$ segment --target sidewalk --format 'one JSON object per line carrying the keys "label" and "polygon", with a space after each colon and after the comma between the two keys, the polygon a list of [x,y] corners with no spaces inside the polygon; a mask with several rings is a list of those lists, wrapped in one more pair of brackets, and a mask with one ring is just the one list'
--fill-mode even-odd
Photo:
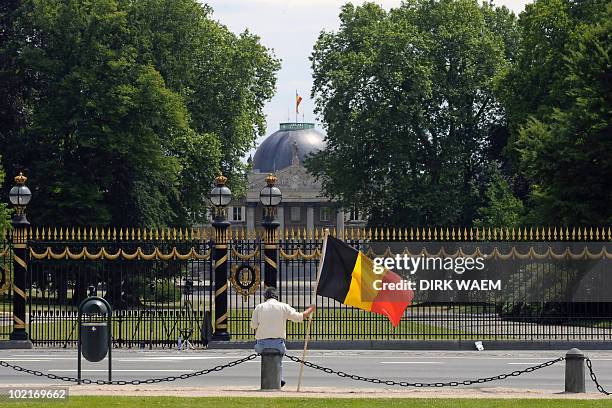
{"label": "sidewalk", "polygon": [[[584,399],[593,400],[610,398],[598,393],[568,394],[547,390],[536,390],[495,387],[488,388],[422,389],[399,390],[395,389],[364,389],[313,387],[303,387],[301,392],[296,392],[296,385],[292,384],[278,392],[264,392],[255,387],[170,387],[148,386],[105,386],[91,385],[69,386],[69,396],[91,395],[106,396],[161,396],[184,397],[246,397],[323,398],[371,398],[375,399],[414,398],[471,398],[494,399]],[[19,388],[24,386],[16,383],[16,385],[1,385],[0,389],[7,388]],[[28,383],[28,388],[37,386]],[[41,387],[50,387],[47,383]]]}

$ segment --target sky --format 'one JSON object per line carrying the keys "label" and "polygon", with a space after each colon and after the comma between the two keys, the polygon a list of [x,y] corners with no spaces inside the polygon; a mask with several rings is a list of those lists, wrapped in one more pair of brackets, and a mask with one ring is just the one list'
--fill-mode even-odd
{"label": "sky", "polygon": [[[322,127],[313,112],[314,104],[310,97],[312,85],[311,68],[309,58],[314,44],[321,31],[337,30],[339,26],[339,8],[349,0],[201,0],[214,8],[213,18],[225,25],[233,32],[238,33],[246,29],[259,36],[263,45],[273,50],[276,57],[282,60],[282,67],[277,76],[277,92],[271,101],[266,104],[265,111],[267,122],[267,136],[277,130],[279,123],[286,122],[289,115],[290,121],[295,121],[295,96],[296,90],[303,98],[300,108],[299,121],[302,121],[302,112],[305,122],[316,122],[319,129]],[[499,6],[504,5],[518,14],[530,0],[495,0],[495,4]],[[399,6],[402,0],[373,0],[387,9]],[[353,0],[352,4],[362,4],[364,0]]]}

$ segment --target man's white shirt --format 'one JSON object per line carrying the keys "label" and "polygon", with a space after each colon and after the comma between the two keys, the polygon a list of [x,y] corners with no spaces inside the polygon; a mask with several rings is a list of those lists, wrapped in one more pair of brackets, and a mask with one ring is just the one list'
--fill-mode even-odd
{"label": "man's white shirt", "polygon": [[304,318],[302,313],[298,312],[288,304],[280,302],[272,298],[256,306],[251,319],[251,328],[256,331],[255,337],[257,340],[269,338],[286,338],[286,321],[289,320],[296,322],[302,322]]}

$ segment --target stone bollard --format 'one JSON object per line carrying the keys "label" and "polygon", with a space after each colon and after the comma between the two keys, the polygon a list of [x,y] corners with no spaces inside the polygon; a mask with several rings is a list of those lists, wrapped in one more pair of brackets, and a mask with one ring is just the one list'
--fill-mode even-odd
{"label": "stone bollard", "polygon": [[283,356],[277,349],[265,348],[261,354],[261,390],[281,390],[281,363]]}
{"label": "stone bollard", "polygon": [[565,392],[570,393],[586,393],[585,384],[585,356],[582,351],[576,348],[573,348],[566,353],[565,370]]}

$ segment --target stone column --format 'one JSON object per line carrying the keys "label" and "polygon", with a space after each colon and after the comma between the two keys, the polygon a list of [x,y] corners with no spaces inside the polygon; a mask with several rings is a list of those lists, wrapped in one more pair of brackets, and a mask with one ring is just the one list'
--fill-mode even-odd
{"label": "stone column", "polygon": [[255,227],[255,204],[251,203],[247,203],[246,213],[246,217],[247,231],[254,231]]}
{"label": "stone column", "polygon": [[344,216],[345,218],[344,210],[341,208],[337,210],[336,215],[336,224],[337,236],[341,238],[342,239],[344,239]]}
{"label": "stone column", "polygon": [[314,210],[313,206],[309,205],[307,208],[307,230],[309,231],[313,231],[314,229]]}
{"label": "stone column", "polygon": [[284,236],[284,230],[285,226],[284,223],[285,219],[284,212],[284,207],[282,204],[278,206],[277,211],[277,219],[280,225],[279,226],[280,235]]}

